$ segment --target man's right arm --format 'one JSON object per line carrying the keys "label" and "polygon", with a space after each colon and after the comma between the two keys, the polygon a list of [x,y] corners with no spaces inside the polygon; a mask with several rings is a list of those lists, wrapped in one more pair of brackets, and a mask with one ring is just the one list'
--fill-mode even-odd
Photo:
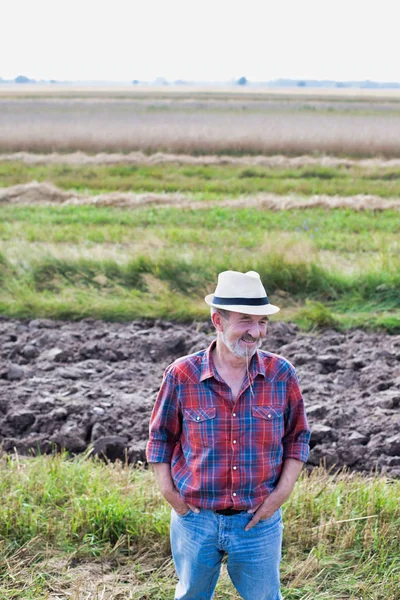
{"label": "man's right arm", "polygon": [[171,463],[172,457],[176,443],[178,442],[181,434],[181,421],[179,409],[179,404],[176,391],[177,387],[176,382],[170,369],[166,369],[162,383],[154,405],[150,421],[149,432],[149,440],[146,449],[146,458],[148,463]]}
{"label": "man's right arm", "polygon": [[190,509],[198,513],[198,509],[186,503],[175,486],[171,474],[171,460],[174,448],[181,434],[181,427],[179,415],[178,401],[176,395],[176,383],[171,372],[168,368],[164,375],[163,381],[154,406],[150,423],[150,435],[146,450],[147,461],[152,466],[157,483],[162,495],[177,513],[183,515]]}

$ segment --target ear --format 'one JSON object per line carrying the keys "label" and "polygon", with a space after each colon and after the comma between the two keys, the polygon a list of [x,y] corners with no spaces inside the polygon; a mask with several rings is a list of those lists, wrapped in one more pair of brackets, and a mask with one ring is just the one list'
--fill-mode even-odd
{"label": "ear", "polygon": [[211,318],[216,331],[221,332],[224,330],[224,320],[220,313],[216,312],[212,314]]}

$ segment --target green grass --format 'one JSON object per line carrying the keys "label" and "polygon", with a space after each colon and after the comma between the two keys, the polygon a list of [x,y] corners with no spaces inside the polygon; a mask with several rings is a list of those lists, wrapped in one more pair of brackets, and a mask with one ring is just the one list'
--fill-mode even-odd
{"label": "green grass", "polygon": [[117,165],[109,166],[99,165],[83,166],[55,165],[28,166],[20,162],[2,162],[0,166],[0,187],[6,187],[35,180],[40,181],[50,181],[62,189],[79,191],[94,194],[118,190],[138,192],[181,192],[193,194],[200,198],[212,199],[224,196],[250,195],[262,192],[281,194],[294,193],[304,195],[323,194],[349,196],[359,194],[371,194],[383,197],[400,197],[400,168],[379,168],[363,169],[356,166],[350,168],[346,167],[305,166],[294,169],[276,167],[272,168],[257,166],[248,167],[227,165],[211,165],[207,166],[162,164],[158,165]]}
{"label": "green grass", "polygon": [[[181,321],[207,318],[207,308],[202,298],[214,287],[218,273],[229,268],[231,263],[228,257],[216,256],[211,253],[198,256],[189,261],[169,254],[160,256],[158,260],[142,255],[121,264],[111,260],[96,260],[85,259],[69,260],[50,257],[20,265],[13,265],[3,258],[0,268],[0,312],[5,315],[24,318],[45,317],[77,319],[90,316],[110,320],[128,320],[136,318],[171,318]],[[284,292],[283,305],[289,308],[297,303],[297,311],[289,310],[287,314],[305,328],[316,326],[340,326],[345,324],[353,326],[361,319],[364,325],[385,328],[393,333],[400,331],[400,270],[372,271],[355,275],[345,275],[325,269],[314,263],[287,261],[283,256],[275,254],[250,261],[238,258],[234,268],[243,271],[254,269],[259,272],[263,281],[268,282],[268,292],[272,301],[281,304],[280,298]],[[305,301],[311,299],[320,303],[301,308]]]}
{"label": "green grass", "polygon": [[[169,509],[158,493],[151,473],[143,469],[104,464],[82,456],[71,460],[65,455],[35,458],[3,457],[0,463],[0,486],[2,501],[0,508],[1,563],[0,572],[0,595],[5,600],[16,598],[47,599],[56,592],[75,598],[98,598],[87,593],[88,586],[98,584],[97,594],[108,587],[111,599],[126,598],[165,600],[171,597],[176,582],[170,557],[168,535]],[[328,600],[351,599],[398,600],[398,580],[400,573],[400,510],[398,502],[400,482],[376,475],[364,476],[354,473],[329,474],[321,468],[302,475],[290,499],[284,506],[284,530],[282,576],[283,595],[288,600]],[[238,598],[224,571],[216,593],[216,599]],[[116,578],[111,591],[110,576]],[[99,566],[96,579],[93,568]]]}
{"label": "green grass", "polygon": [[95,242],[122,243],[135,240],[144,231],[152,230],[156,236],[181,244],[190,243],[204,245],[209,241],[203,237],[216,235],[223,243],[225,235],[229,243],[239,235],[239,246],[258,247],[268,233],[276,232],[307,240],[320,249],[353,252],[357,250],[365,252],[382,248],[384,242],[391,238],[397,242],[400,231],[400,219],[397,211],[353,211],[349,209],[332,210],[317,208],[307,210],[271,211],[252,208],[234,209],[215,206],[206,210],[186,210],[155,206],[134,210],[89,206],[44,207],[29,206],[23,207],[6,205],[1,207],[0,240],[21,240],[71,243],[89,241]]}
{"label": "green grass", "polygon": [[[214,288],[218,272],[228,269],[259,271],[272,301],[283,307],[282,318],[294,319],[303,327],[323,326],[350,327],[358,325],[399,332],[400,287],[399,238],[400,222],[396,211],[385,212],[316,209],[285,211],[217,208],[184,211],[172,208],[149,208],[132,211],[122,209],[87,206],[47,207],[25,207],[3,206],[0,230],[0,313],[15,317],[46,317],[78,319],[89,316],[111,320],[127,320],[140,317],[186,320],[207,318],[207,308],[202,298]],[[315,303],[305,307],[306,299]],[[316,303],[323,304],[323,313]]]}
{"label": "green grass", "polygon": [[160,503],[155,491],[146,490],[146,472],[107,468],[100,464],[96,466],[82,458],[72,462],[61,456],[48,459],[44,457],[17,463],[12,459],[4,459],[2,467],[4,476],[1,484],[2,494],[9,495],[9,502],[3,503],[0,509],[1,520],[0,537],[18,547],[39,536],[63,551],[70,551],[79,547],[92,556],[99,554],[108,546],[116,543],[122,535],[127,536],[126,550],[135,549],[142,537],[147,537],[149,545],[167,532],[166,507]]}

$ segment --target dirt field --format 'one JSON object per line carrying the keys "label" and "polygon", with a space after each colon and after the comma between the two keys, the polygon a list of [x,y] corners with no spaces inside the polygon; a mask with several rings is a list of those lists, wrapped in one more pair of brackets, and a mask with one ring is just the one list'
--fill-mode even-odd
{"label": "dirt field", "polygon": [[[53,447],[64,448],[80,454],[93,444],[96,452],[105,451],[111,458],[128,456],[130,461],[143,461],[150,414],[165,367],[176,358],[206,347],[214,337],[210,323],[199,323],[185,326],[161,321],[143,321],[113,324],[88,319],[78,323],[45,320],[19,321],[2,318],[0,322],[1,361],[0,376],[0,433],[5,451],[25,454],[34,451],[49,452]],[[347,466],[353,469],[367,471],[375,468],[396,477],[400,477],[400,337],[354,330],[344,334],[329,330],[316,334],[300,333],[296,326],[273,321],[264,346],[266,350],[284,355],[295,365],[303,391],[312,430],[310,467],[325,459],[327,465]]]}

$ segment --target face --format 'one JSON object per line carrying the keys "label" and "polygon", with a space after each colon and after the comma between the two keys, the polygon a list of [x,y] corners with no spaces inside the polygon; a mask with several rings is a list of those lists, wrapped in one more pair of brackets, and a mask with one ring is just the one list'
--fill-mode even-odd
{"label": "face", "polygon": [[266,335],[268,319],[268,316],[247,315],[239,313],[231,312],[228,320],[223,319],[221,325],[220,336],[223,342],[234,355],[239,358],[252,357],[261,345],[263,339]]}

